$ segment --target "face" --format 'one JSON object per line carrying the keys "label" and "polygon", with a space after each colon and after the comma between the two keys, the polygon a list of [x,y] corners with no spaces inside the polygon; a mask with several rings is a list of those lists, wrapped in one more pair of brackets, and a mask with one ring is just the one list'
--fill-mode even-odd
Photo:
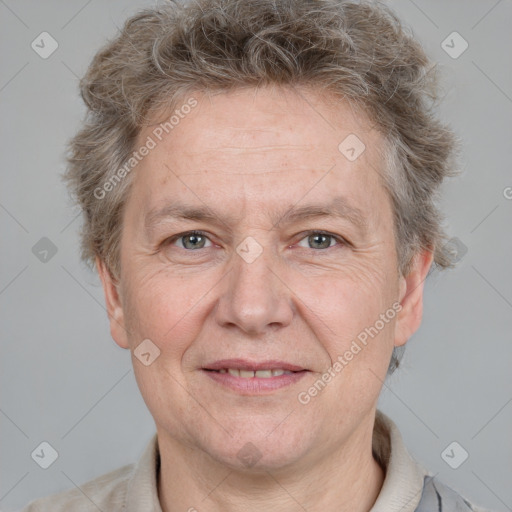
{"label": "face", "polygon": [[[422,282],[431,261],[427,256],[419,259],[408,277],[398,275],[391,202],[381,182],[380,134],[347,104],[332,105],[310,91],[295,92],[282,89],[258,89],[216,94],[210,97],[194,94],[198,104],[160,141],[154,136],[155,124],[142,131],[138,140],[142,145],[149,135],[158,143],[134,169],[132,187],[124,213],[121,247],[121,280],[116,287],[101,262],[97,262],[105,289],[113,337],[120,346],[131,349],[136,378],[144,399],[156,422],[160,443],[172,443],[202,452],[227,466],[242,467],[250,458],[255,467],[276,468],[315,461],[356,438],[370,425],[394,345],[402,345],[420,323]],[[151,349],[144,365],[133,353],[144,339]]]}

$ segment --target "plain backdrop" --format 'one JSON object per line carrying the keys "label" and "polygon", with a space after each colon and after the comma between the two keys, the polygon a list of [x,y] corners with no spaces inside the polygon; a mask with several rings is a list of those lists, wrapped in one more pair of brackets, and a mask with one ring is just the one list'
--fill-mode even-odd
{"label": "plain backdrop", "polygon": [[[111,341],[100,280],[79,262],[77,231],[81,220],[58,176],[64,169],[64,145],[77,128],[85,111],[78,94],[78,82],[98,48],[116,33],[123,21],[149,2],[130,0],[76,0],[58,1],[0,0],[0,43],[2,50],[0,84],[1,160],[0,217],[2,248],[0,255],[1,394],[0,413],[0,509],[8,511],[20,508],[32,499],[74,487],[115,468],[136,461],[156,428],[135,383],[129,353]],[[497,511],[512,510],[512,388],[510,367],[512,360],[512,174],[511,169],[512,71],[510,53],[512,46],[512,2],[508,0],[398,0],[389,2],[442,68],[445,97],[440,113],[463,140],[462,175],[446,183],[441,200],[448,231],[462,258],[456,270],[431,275],[426,282],[424,323],[408,344],[401,369],[385,382],[379,407],[398,424],[410,453],[438,477],[472,501]],[[41,468],[30,456],[43,440],[51,444],[60,456],[47,470]],[[44,60],[30,45],[45,31],[59,44],[55,52]],[[466,451],[470,456],[456,469],[451,468],[441,454],[455,440],[457,458]],[[55,246],[44,262],[37,255],[37,245],[44,236]]]}

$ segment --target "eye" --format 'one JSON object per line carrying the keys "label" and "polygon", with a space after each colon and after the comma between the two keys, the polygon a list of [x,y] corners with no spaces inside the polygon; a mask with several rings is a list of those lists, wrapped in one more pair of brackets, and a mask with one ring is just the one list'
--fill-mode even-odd
{"label": "eye", "polygon": [[[301,239],[298,245],[306,248],[319,250],[324,249],[328,249],[336,245],[344,246],[348,243],[342,238],[336,235],[326,232],[317,230],[308,232],[305,237]],[[200,249],[211,247],[211,241],[204,232],[195,230],[176,235],[168,239],[166,243],[170,245],[176,245],[184,250],[193,251]],[[210,245],[206,245],[208,242]],[[303,245],[305,243],[308,245]]]}
{"label": "eye", "polygon": [[[333,246],[338,242],[338,245],[346,245],[346,242],[340,237],[326,232],[320,231],[310,231],[301,241],[298,245],[302,247],[310,248],[315,249],[327,249]],[[304,241],[309,245],[305,246],[300,244]]]}
{"label": "eye", "polygon": [[177,243],[178,247],[182,248],[186,250],[193,250],[205,248],[206,241],[211,242],[208,238],[203,232],[199,231],[189,231],[191,232],[182,233],[175,236],[169,239],[167,243],[172,244]]}

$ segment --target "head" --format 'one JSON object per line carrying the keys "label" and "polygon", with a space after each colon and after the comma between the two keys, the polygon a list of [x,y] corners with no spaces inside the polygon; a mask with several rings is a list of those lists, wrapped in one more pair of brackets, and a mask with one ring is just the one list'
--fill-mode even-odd
{"label": "head", "polygon": [[[270,466],[291,462],[286,452],[297,458],[319,456],[312,447],[331,438],[332,430],[350,435],[375,406],[384,378],[397,368],[401,351],[421,322],[423,282],[432,266],[450,267],[436,199],[443,178],[453,173],[454,135],[433,114],[438,88],[433,64],[389,9],[372,2],[200,0],[145,10],[128,20],[120,34],[96,55],[80,87],[89,115],[72,142],[66,177],[83,210],[82,253],[84,260],[97,266],[104,287],[113,338],[121,346],[134,352],[144,339],[160,354],[148,367],[133,356],[137,383],[158,426],[185,444],[197,446],[215,458],[235,463],[237,453],[249,440],[267,444],[275,460],[265,459]],[[226,390],[215,376],[225,360],[284,361],[296,369],[297,383],[257,396]],[[328,427],[321,419],[331,416]]]}

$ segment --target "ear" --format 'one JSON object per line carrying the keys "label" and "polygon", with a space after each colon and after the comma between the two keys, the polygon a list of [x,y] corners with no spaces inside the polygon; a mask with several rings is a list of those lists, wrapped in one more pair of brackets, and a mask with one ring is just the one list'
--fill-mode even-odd
{"label": "ear", "polygon": [[423,297],[424,283],[433,260],[433,251],[426,249],[414,255],[408,275],[400,277],[400,285],[399,298],[402,308],[397,317],[395,329],[395,346],[403,346],[419,327],[421,323],[423,310]]}
{"label": "ear", "polygon": [[101,280],[104,292],[106,307],[110,323],[110,329],[111,335],[115,342],[122,348],[128,349],[129,345],[127,333],[125,326],[125,319],[122,305],[118,291],[119,283],[115,281],[105,263],[100,258],[96,257],[95,262],[97,270]]}

